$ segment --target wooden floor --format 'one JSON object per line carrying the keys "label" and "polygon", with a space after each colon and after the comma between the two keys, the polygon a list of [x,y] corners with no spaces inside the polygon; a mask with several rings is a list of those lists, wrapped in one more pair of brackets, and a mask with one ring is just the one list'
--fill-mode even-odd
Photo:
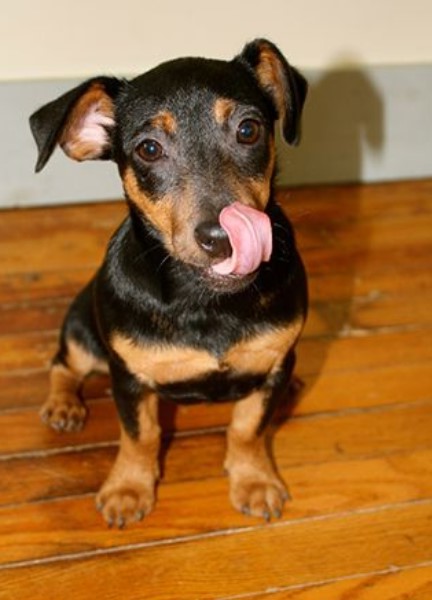
{"label": "wooden floor", "polygon": [[381,600],[400,599],[431,600],[432,587],[432,181],[360,187],[350,186],[290,190],[278,195],[293,220],[310,278],[311,313],[299,351],[297,374],[305,384],[289,419],[282,422],[274,439],[275,456],[293,497],[281,520],[269,524],[236,513],[229,505],[223,472],[224,434],[231,407],[184,407],[175,413],[167,406],[162,413],[167,449],[157,508],[143,523],[123,531],[108,530],[94,508],[94,495],[107,474],[117,448],[118,427],[107,380],[93,379],[85,389],[91,405],[87,428],[79,434],[55,434],[39,423],[38,408],[47,391],[47,371],[62,316],[71,298],[99,264],[106,242],[126,210],[121,203],[2,212],[0,221],[0,599],[58,599],[192,600],[211,599]]}

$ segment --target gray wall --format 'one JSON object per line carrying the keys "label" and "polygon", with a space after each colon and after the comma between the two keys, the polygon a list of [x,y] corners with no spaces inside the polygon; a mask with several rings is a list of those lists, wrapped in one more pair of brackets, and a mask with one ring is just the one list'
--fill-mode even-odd
{"label": "gray wall", "polygon": [[[310,92],[304,115],[303,138],[299,148],[289,149],[279,142],[279,169],[278,184],[283,185],[294,185],[342,182],[372,182],[399,179],[432,177],[432,65],[404,65],[387,67],[351,67],[345,70],[309,71],[305,73],[310,82]],[[36,151],[28,126],[28,116],[42,104],[51,100],[76,84],[79,80],[60,80],[56,81],[0,82],[0,170],[0,207],[30,206],[118,198],[122,193],[114,164],[102,162],[74,163],[58,150],[40,175],[34,175]]]}

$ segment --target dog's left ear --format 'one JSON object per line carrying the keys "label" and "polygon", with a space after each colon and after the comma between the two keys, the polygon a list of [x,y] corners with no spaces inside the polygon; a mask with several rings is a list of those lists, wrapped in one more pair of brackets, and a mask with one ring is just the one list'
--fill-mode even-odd
{"label": "dog's left ear", "polygon": [[300,123],[303,106],[306,98],[308,85],[306,79],[293,67],[289,64],[276,46],[267,40],[263,39],[256,39],[245,46],[242,52],[236,59],[244,64],[253,71],[254,75],[263,91],[270,97],[278,115],[281,120],[283,136],[289,144],[296,145],[300,139]]}
{"label": "dog's left ear", "polygon": [[98,77],[86,81],[53,101],[43,106],[30,117],[30,126],[38,148],[38,159],[36,165],[36,173],[45,166],[58,143],[70,158],[80,161],[92,159],[111,157],[111,139],[115,124],[115,109],[114,102],[117,95],[124,82],[115,78],[107,77]]}

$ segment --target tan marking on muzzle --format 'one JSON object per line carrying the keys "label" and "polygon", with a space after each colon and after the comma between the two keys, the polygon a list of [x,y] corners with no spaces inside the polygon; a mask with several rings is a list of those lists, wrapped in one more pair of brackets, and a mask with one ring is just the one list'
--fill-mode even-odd
{"label": "tan marking on muzzle", "polygon": [[269,146],[269,161],[265,171],[264,175],[257,177],[252,177],[242,181],[235,179],[233,182],[233,188],[236,199],[246,205],[263,211],[266,207],[270,197],[272,186],[272,180],[274,172],[276,159],[276,153],[274,139],[271,135]]}
{"label": "tan marking on muzzle", "polygon": [[172,244],[173,232],[173,206],[174,202],[173,198],[169,195],[154,202],[150,196],[143,191],[140,187],[132,167],[127,166],[123,175],[123,185],[127,196],[139,209],[162,236],[166,247],[171,252],[173,248]]}

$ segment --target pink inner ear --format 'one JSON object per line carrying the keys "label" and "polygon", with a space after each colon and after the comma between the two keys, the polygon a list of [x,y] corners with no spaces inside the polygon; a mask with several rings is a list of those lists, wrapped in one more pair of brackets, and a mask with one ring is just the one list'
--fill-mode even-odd
{"label": "pink inner ear", "polygon": [[107,107],[106,99],[100,97],[77,106],[75,111],[71,116],[69,124],[66,128],[60,144],[67,155],[76,160],[80,161],[99,158],[104,154],[110,143],[108,129],[112,128],[115,123],[114,118],[111,113],[111,107]]}
{"label": "pink inner ear", "polygon": [[113,117],[103,113],[100,109],[100,102],[99,102],[90,106],[88,111],[82,118],[78,132],[78,140],[83,143],[93,145],[95,149],[103,150],[109,140],[107,132],[105,128],[114,126],[114,121]]}

